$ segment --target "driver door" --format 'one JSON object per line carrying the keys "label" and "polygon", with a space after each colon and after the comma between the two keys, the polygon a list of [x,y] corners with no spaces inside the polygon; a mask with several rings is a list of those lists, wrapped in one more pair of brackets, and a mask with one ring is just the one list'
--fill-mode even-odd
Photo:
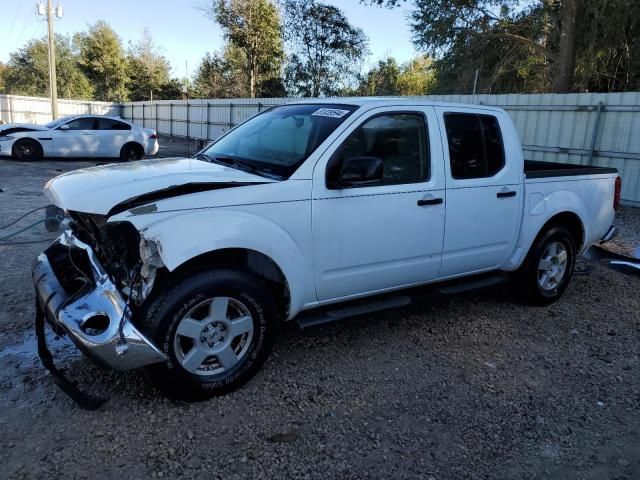
{"label": "driver door", "polygon": [[52,155],[58,157],[90,157],[95,155],[95,144],[94,131],[95,117],[80,117],[61,125],[52,131]]}
{"label": "driver door", "polygon": [[[354,297],[426,282],[437,278],[440,269],[445,217],[445,184],[442,160],[442,146],[433,107],[414,107],[409,109],[397,107],[373,110],[339,137],[334,148],[330,148],[316,166],[313,177],[312,223],[314,267],[318,300],[322,302],[340,298]],[[346,157],[376,157],[382,160],[384,167],[383,179],[377,183],[343,188],[329,188],[327,184],[327,162],[335,163],[335,155]]]}

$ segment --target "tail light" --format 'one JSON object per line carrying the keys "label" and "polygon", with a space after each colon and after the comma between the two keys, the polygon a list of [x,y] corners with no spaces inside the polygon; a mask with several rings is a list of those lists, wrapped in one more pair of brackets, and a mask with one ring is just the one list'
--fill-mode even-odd
{"label": "tail light", "polygon": [[615,189],[613,202],[613,206],[614,210],[618,209],[620,205],[621,195],[621,187],[622,185],[620,176],[617,176],[615,182]]}
{"label": "tail light", "polygon": [[156,139],[158,138],[158,134],[156,133],[154,133],[150,135],[149,138],[152,139]]}

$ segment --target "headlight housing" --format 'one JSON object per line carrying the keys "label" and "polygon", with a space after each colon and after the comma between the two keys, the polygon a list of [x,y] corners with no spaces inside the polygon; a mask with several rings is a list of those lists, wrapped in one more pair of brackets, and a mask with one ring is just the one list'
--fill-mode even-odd
{"label": "headlight housing", "polygon": [[9,141],[14,139],[14,137],[12,136],[4,136],[0,135],[0,141]]}

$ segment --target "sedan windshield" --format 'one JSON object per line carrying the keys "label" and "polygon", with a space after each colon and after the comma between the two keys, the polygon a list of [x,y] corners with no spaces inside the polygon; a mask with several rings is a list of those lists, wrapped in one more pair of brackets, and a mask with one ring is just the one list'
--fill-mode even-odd
{"label": "sedan windshield", "polygon": [[69,116],[65,116],[52,121],[45,124],[44,126],[50,129],[54,128],[62,123],[67,121],[70,117]]}
{"label": "sedan windshield", "polygon": [[256,116],[232,130],[198,155],[197,159],[219,163],[242,169],[249,169],[255,173],[273,177],[288,178],[316,149],[328,136],[356,110],[357,106],[329,104],[296,104],[276,107]]}

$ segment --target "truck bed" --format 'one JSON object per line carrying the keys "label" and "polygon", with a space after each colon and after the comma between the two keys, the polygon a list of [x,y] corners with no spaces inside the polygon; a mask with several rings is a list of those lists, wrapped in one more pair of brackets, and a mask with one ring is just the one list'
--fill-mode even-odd
{"label": "truck bed", "polygon": [[564,176],[576,176],[602,174],[613,174],[618,173],[617,169],[609,167],[601,167],[582,165],[540,161],[528,160],[524,160],[524,170],[526,178],[540,178]]}

